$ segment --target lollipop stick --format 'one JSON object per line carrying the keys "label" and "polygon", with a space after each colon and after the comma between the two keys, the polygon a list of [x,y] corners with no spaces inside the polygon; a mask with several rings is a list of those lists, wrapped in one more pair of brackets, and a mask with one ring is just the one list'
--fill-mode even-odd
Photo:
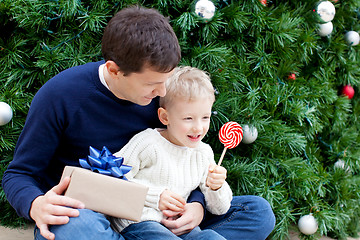
{"label": "lollipop stick", "polygon": [[218,166],[222,165],[221,164],[227,149],[226,147],[225,147],[221,155],[220,159],[218,163]]}

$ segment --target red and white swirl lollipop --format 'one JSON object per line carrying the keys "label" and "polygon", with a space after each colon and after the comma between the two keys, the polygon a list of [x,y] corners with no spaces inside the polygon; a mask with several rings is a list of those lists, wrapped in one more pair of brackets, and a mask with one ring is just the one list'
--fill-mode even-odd
{"label": "red and white swirl lollipop", "polygon": [[220,129],[219,134],[219,139],[224,145],[224,149],[220,158],[218,165],[220,165],[227,149],[231,149],[236,147],[241,141],[243,137],[243,132],[242,128],[239,123],[233,122],[231,122],[233,121],[225,123]]}

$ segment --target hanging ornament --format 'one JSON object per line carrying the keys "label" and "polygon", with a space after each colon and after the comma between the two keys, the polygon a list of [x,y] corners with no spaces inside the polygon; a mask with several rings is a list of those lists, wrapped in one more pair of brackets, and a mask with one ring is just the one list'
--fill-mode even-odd
{"label": "hanging ornament", "polygon": [[336,161],[334,165],[335,168],[340,168],[344,169],[345,167],[345,162],[341,159],[340,159]]}
{"label": "hanging ornament", "polygon": [[196,15],[204,19],[209,20],[214,16],[215,12],[215,7],[214,3],[208,0],[198,0],[195,6],[195,11]]}
{"label": "hanging ornament", "polygon": [[315,14],[315,15],[320,23],[326,23],[332,21],[335,15],[335,8],[333,4],[329,1],[323,1],[319,2],[313,11]]}
{"label": "hanging ornament", "polygon": [[348,97],[350,99],[352,99],[355,93],[355,92],[354,88],[350,85],[347,85],[343,87],[341,91],[342,95],[344,95]]}
{"label": "hanging ornament", "polygon": [[318,228],[318,224],[316,220],[313,216],[311,212],[309,215],[302,216],[299,220],[298,225],[299,230],[304,234],[307,235],[311,235],[315,233],[316,232]]}
{"label": "hanging ornament", "polygon": [[254,142],[257,138],[258,134],[257,128],[253,126],[245,125],[241,128],[243,128],[243,137],[242,142],[246,144],[250,144]]}
{"label": "hanging ornament", "polygon": [[322,37],[323,37],[327,36],[331,34],[333,30],[333,25],[331,21],[330,22],[322,24],[319,24],[318,27],[317,33]]}
{"label": "hanging ornament", "polygon": [[267,0],[260,0],[260,2],[263,6],[267,6]]}
{"label": "hanging ornament", "polygon": [[334,164],[334,168],[341,169],[343,169],[346,173],[350,173],[350,169],[349,166],[345,166],[345,161],[341,159],[338,159]]}
{"label": "hanging ornament", "polygon": [[359,44],[360,38],[359,33],[355,31],[348,31],[345,35],[345,40],[350,46],[354,46]]}
{"label": "hanging ornament", "polygon": [[296,74],[294,73],[290,73],[288,77],[289,80],[296,80]]}
{"label": "hanging ornament", "polygon": [[4,102],[0,102],[0,126],[2,126],[10,122],[13,116],[13,112],[11,108],[8,104]]}

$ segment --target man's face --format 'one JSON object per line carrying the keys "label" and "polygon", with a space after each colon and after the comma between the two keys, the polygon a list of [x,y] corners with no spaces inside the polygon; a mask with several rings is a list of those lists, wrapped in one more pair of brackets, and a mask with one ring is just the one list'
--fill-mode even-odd
{"label": "man's face", "polygon": [[113,81],[113,85],[111,90],[118,98],[130,101],[139,105],[145,106],[151,103],[152,99],[158,96],[165,96],[166,92],[165,83],[170,76],[174,72],[165,73],[161,73],[154,71],[149,68],[145,68],[141,73],[132,73],[126,76],[119,72],[118,78]]}

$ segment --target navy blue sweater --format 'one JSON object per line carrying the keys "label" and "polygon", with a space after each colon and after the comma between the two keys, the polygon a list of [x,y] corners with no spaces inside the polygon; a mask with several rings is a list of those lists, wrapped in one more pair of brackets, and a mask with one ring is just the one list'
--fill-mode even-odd
{"label": "navy blue sweater", "polygon": [[[89,153],[89,146],[100,149],[105,146],[113,153],[121,149],[133,135],[149,127],[155,128],[161,126],[157,117],[158,99],[153,100],[151,104],[143,107],[124,100],[120,100],[114,95],[100,82],[98,68],[104,61],[90,63],[65,70],[51,79],[38,91],[33,100],[23,129],[14,152],[14,159],[9,165],[3,177],[2,185],[8,200],[20,216],[30,219],[29,212],[32,202],[37,196],[42,195],[59,182],[64,166],[79,166],[78,159],[86,157]],[[192,201],[204,202],[200,195],[194,194]]]}

